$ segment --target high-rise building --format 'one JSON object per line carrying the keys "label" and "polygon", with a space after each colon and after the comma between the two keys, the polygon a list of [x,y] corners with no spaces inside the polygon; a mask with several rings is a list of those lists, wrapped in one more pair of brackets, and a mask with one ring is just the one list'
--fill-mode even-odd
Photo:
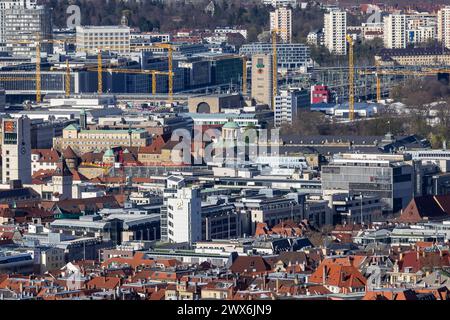
{"label": "high-rise building", "polygon": [[344,11],[336,10],[332,10],[324,15],[324,35],[325,45],[331,53],[338,55],[347,55],[347,45],[346,41],[347,27],[347,13]]}
{"label": "high-rise building", "polygon": [[99,48],[103,50],[108,50],[120,53],[130,53],[130,28],[126,26],[80,26],[76,28],[76,39],[77,51],[82,52],[86,52],[92,54],[97,52]]}
{"label": "high-rise building", "polygon": [[406,48],[407,42],[407,33],[406,31],[407,19],[406,15],[400,14],[392,14],[385,17],[384,20],[384,44],[385,48],[391,49],[395,49]]}
{"label": "high-rise building", "polygon": [[272,55],[266,54],[256,54],[252,56],[252,84],[251,95],[254,100],[258,103],[267,105],[272,106],[273,92],[273,70]]}
{"label": "high-rise building", "polygon": [[174,196],[167,199],[167,232],[168,242],[177,243],[187,243],[192,244],[202,240],[202,213],[200,191],[199,189],[191,188],[180,188],[172,195]]}
{"label": "high-rise building", "polygon": [[15,6],[4,11],[4,36],[6,44],[6,50],[17,56],[35,57],[36,53],[36,43],[40,42],[41,53],[53,54],[53,44],[42,40],[51,40],[53,28],[52,23],[52,10],[47,6],[43,5],[41,6],[21,7]]}
{"label": "high-rise building", "polygon": [[37,4],[37,0],[4,0],[0,1],[0,51],[4,51],[6,50],[5,27],[5,15],[6,11],[15,7],[16,8],[29,8],[33,7]]}
{"label": "high-rise building", "polygon": [[274,31],[278,33],[281,39],[285,43],[290,43],[292,40],[292,9],[285,7],[279,7],[274,11],[270,13],[270,31]]}
{"label": "high-rise building", "polygon": [[16,119],[4,118],[2,122],[2,184],[8,184],[12,181],[19,180],[24,184],[31,184],[31,148],[30,125],[30,120],[26,117],[22,117]]}
{"label": "high-rise building", "polygon": [[279,95],[275,96],[274,118],[274,122],[276,127],[280,127],[285,124],[289,125],[292,124],[297,114],[297,95],[287,90],[281,90]]}
{"label": "high-rise building", "polygon": [[438,13],[437,33],[438,41],[442,42],[442,43],[445,47],[450,48],[450,6],[445,6],[447,7],[442,8]]}

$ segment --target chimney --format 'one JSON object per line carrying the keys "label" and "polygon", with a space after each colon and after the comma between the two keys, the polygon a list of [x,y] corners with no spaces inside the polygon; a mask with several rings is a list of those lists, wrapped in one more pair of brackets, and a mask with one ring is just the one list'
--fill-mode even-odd
{"label": "chimney", "polygon": [[322,276],[323,280],[323,285],[325,285],[326,284],[327,276],[328,269],[326,265],[324,265],[323,270],[323,278]]}

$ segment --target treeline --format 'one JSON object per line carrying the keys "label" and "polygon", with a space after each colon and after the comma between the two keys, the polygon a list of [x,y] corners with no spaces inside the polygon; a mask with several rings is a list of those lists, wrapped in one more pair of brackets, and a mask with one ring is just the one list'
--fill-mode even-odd
{"label": "treeline", "polygon": [[[241,26],[248,30],[248,42],[257,41],[258,35],[265,31],[269,30],[269,13],[274,9],[270,6],[262,5],[260,0],[243,1],[239,0],[214,0],[214,15],[205,10],[211,0],[183,1],[169,1],[164,3],[152,0],[142,1],[130,0],[126,1],[110,0],[41,0],[48,3],[54,10],[54,25],[61,28],[66,27],[67,14],[66,10],[69,5],[78,5],[81,10],[81,25],[119,25],[123,15],[127,16],[130,26],[138,28],[143,32],[154,31],[167,32],[183,28],[208,29],[226,26]],[[306,9],[297,8],[293,10],[293,38],[295,42],[304,42],[308,33],[323,27],[323,12],[317,6],[310,6]]]}

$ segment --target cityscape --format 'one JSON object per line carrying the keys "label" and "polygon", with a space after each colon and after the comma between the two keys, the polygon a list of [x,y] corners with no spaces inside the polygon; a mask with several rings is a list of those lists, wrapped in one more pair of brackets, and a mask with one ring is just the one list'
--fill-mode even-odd
{"label": "cityscape", "polygon": [[450,4],[445,1],[391,1],[364,3],[360,1],[241,0],[0,0],[0,304],[5,301],[184,301],[177,314],[209,318],[216,311],[206,306],[193,308],[195,301],[252,302],[259,304],[224,309],[222,315],[269,316],[272,301],[337,301],[450,300],[450,149],[446,149],[450,138]]}

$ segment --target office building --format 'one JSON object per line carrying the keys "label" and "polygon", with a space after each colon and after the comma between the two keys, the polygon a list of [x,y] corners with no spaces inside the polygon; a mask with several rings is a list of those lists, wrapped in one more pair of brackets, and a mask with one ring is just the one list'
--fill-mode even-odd
{"label": "office building", "polygon": [[125,54],[130,52],[130,28],[126,26],[80,26],[76,28],[76,43],[78,52],[97,53],[99,48],[105,51],[109,50],[118,53]]}
{"label": "office building", "polygon": [[392,14],[385,17],[384,20],[384,44],[385,48],[391,49],[395,49],[406,48],[407,42],[406,35],[407,37],[406,28],[407,19],[406,15],[400,14]]}
{"label": "office building", "polygon": [[292,10],[287,7],[279,7],[274,11],[270,13],[270,32],[276,32],[284,43],[290,43],[292,40]]}
{"label": "office building", "polygon": [[21,7],[13,7],[4,11],[4,34],[7,51],[16,56],[36,57],[36,43],[40,42],[41,53],[53,54],[53,44],[42,40],[52,40],[52,33],[53,29],[52,18],[52,11],[48,6],[42,5],[43,6]]}
{"label": "office building", "polygon": [[297,114],[297,95],[287,90],[281,90],[279,95],[275,96],[274,119],[274,123],[276,127],[280,127],[284,125],[291,125],[296,118]]}
{"label": "office building", "polygon": [[112,148],[121,146],[128,147],[143,147],[151,145],[151,137],[147,131],[143,129],[131,130],[83,130],[76,125],[70,125],[64,129],[62,137],[55,137],[53,143],[54,148],[61,152],[70,146],[77,155],[93,151],[102,152],[106,151]]}
{"label": "office building", "polygon": [[331,53],[338,55],[347,55],[347,44],[346,40],[347,28],[347,13],[344,11],[336,10],[332,10],[324,15],[324,31],[325,45]]}
{"label": "office building", "polygon": [[202,240],[202,227],[201,204],[200,190],[191,188],[182,188],[175,190],[173,197],[167,198],[167,236],[169,242],[178,243],[187,243],[192,244],[198,241]]}
{"label": "office building", "polygon": [[17,119],[12,119],[4,118],[2,124],[2,184],[8,184],[12,181],[20,180],[24,184],[31,184],[31,149],[30,126],[30,120],[26,117],[22,117]]}
{"label": "office building", "polygon": [[[279,70],[284,70],[288,71],[301,69],[307,67],[310,61],[310,48],[306,45],[299,43],[277,43],[277,56],[278,66]],[[248,57],[249,58],[256,54],[273,54],[273,47],[271,43],[251,43],[249,44],[244,44],[240,49],[240,54]]]}
{"label": "office building", "polygon": [[450,48],[450,6],[447,6],[443,8],[438,12],[437,31],[437,35],[438,41],[440,41],[445,47]]}
{"label": "office building", "polygon": [[6,10],[9,10],[13,8],[30,8],[36,5],[37,1],[35,0],[2,0],[0,3],[0,51],[5,51],[6,49],[5,26],[5,20]]}
{"label": "office building", "polygon": [[272,55],[266,54],[257,54],[252,57],[252,84],[251,95],[254,100],[258,103],[267,105],[272,107],[273,99],[273,70]]}
{"label": "office building", "polygon": [[385,212],[398,212],[408,204],[412,197],[414,187],[413,166],[407,162],[408,156],[401,155],[381,154],[342,154],[333,158],[330,164],[322,167],[322,188],[324,195],[328,195],[338,193],[346,193],[351,195],[378,196],[383,204],[382,210]]}

